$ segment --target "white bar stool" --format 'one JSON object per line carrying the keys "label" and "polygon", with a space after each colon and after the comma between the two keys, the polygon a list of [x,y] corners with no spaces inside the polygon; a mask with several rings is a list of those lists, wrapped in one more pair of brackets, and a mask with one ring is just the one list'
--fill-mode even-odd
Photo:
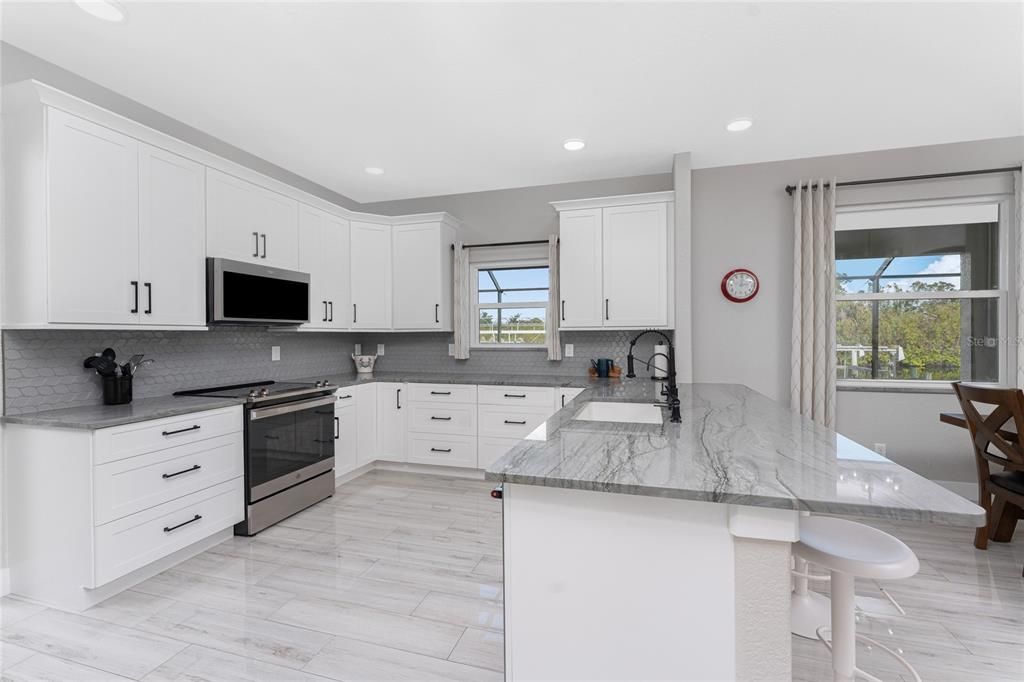
{"label": "white bar stool", "polygon": [[[817,636],[832,652],[833,678],[835,682],[853,682],[858,675],[874,682],[882,681],[856,667],[856,640],[861,639],[892,655],[920,682],[921,678],[910,664],[896,652],[874,640],[856,633],[855,620],[855,577],[875,579],[899,579],[914,576],[919,570],[918,559],[911,549],[895,537],[866,525],[839,518],[813,516],[800,519],[800,540],[792,546],[795,556],[804,561],[813,563],[830,571],[831,597],[831,628],[827,624],[817,627]],[[831,629],[830,638],[823,633]]]}

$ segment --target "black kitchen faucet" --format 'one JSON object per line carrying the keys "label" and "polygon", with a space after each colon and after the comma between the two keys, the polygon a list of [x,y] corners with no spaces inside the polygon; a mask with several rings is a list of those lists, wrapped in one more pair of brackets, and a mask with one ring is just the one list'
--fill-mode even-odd
{"label": "black kitchen faucet", "polygon": [[668,374],[662,393],[666,398],[666,404],[671,410],[670,422],[681,423],[680,403],[678,392],[674,345],[670,337],[661,330],[644,330],[636,335],[630,343],[627,358],[627,378],[635,378],[633,350],[638,340],[648,334],[657,334],[664,338],[668,345],[668,355],[666,356],[662,353],[655,353],[646,361],[640,360],[646,367],[651,368],[653,358],[659,356],[666,357],[668,368]]}

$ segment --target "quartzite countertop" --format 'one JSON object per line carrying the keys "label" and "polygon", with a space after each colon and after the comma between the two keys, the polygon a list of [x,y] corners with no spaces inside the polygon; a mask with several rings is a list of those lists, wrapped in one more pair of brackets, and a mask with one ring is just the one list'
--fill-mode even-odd
{"label": "quartzite countertop", "polygon": [[[3,416],[3,423],[59,428],[94,430],[242,404],[243,400],[194,396],[138,398],[129,404],[116,406],[97,404],[56,409]],[[573,377],[538,375],[464,374],[450,373],[378,372],[370,374],[358,374],[353,372],[287,380],[311,383],[316,380],[327,379],[336,388],[379,382],[469,384],[559,387],[584,387],[591,384],[586,377]]]}
{"label": "quartzite countertop", "polygon": [[658,401],[660,384],[645,378],[618,382],[593,382],[590,388],[487,469],[486,479],[510,483],[694,500],[898,520],[923,521],[974,527],[985,524],[982,508],[833,431],[744,386],[727,384],[679,384],[682,423],[651,424],[581,421],[572,419],[588,401]]}

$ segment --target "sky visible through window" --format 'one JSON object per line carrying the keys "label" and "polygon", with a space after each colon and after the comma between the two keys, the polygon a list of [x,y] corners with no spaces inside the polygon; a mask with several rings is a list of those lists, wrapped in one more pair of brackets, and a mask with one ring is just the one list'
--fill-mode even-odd
{"label": "sky visible through window", "polygon": [[[910,291],[914,281],[929,284],[945,281],[958,291],[961,287],[960,277],[954,274],[960,272],[961,258],[959,254],[946,254],[929,256],[901,257],[895,258],[885,270],[880,283],[882,289]],[[861,279],[842,280],[840,283],[846,293],[866,293],[871,291],[870,279],[885,262],[884,258],[842,259],[836,262],[836,275]],[[920,275],[920,278],[908,277],[893,277],[902,275]]]}

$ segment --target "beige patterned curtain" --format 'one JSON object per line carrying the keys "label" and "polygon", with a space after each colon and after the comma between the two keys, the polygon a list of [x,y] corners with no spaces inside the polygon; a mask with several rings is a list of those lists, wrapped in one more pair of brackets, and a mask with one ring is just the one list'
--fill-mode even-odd
{"label": "beige patterned curtain", "polygon": [[1014,216],[1010,228],[1013,232],[1016,243],[1016,270],[1015,291],[1017,315],[1017,381],[1016,386],[1024,389],[1024,193],[1022,173],[1019,169],[1013,173],[1014,179]]}
{"label": "beige patterned curtain", "polygon": [[559,286],[559,260],[558,256],[559,242],[558,235],[550,235],[548,247],[549,265],[549,299],[547,308],[545,336],[548,360],[555,361],[562,359],[562,352],[559,329],[559,303],[560,299]]}
{"label": "beige patterned curtain", "polygon": [[793,303],[791,373],[791,408],[821,425],[834,428],[836,393],[834,242],[836,216],[834,178],[831,182],[819,181],[797,182],[793,196],[794,230]]}
{"label": "beige patterned curtain", "polygon": [[464,248],[464,243],[460,241],[455,243],[453,269],[453,335],[454,359],[468,359],[469,355],[472,324],[472,309],[469,298],[471,289],[470,280],[469,251]]}

